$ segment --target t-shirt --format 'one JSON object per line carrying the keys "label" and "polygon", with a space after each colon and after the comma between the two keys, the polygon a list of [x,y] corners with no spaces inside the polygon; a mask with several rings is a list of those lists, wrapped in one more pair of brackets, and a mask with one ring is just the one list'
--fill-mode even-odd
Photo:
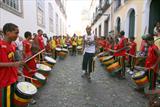
{"label": "t-shirt", "polygon": [[44,41],[42,35],[40,35],[42,36],[38,35],[38,40],[39,46],[41,50],[45,48],[44,43]]}
{"label": "t-shirt", "polygon": [[[124,48],[124,41],[125,43],[126,38],[124,37],[122,37],[119,42],[114,48],[116,50],[118,50]],[[126,50],[124,49],[123,50],[115,53],[114,52],[114,56],[125,56],[126,54]]]}
{"label": "t-shirt", "polygon": [[[94,43],[92,44],[87,44],[95,41],[95,38],[93,34],[89,35],[85,35],[85,52],[90,53],[95,53],[95,44]],[[86,43],[87,42],[89,43]]]}
{"label": "t-shirt", "polygon": [[[17,67],[0,67],[0,88],[5,87],[12,84],[16,82],[18,78],[17,73],[18,72]],[[0,63],[5,63],[14,62],[14,55],[15,51],[14,48],[15,48],[12,44],[2,40],[0,43]]]}
{"label": "t-shirt", "polygon": [[[159,49],[158,48],[154,43],[153,45],[149,46],[148,50],[148,54],[146,60],[145,67],[149,68],[153,66],[157,61],[158,59],[158,55],[156,55],[155,50]],[[154,70],[155,71],[157,71],[158,67],[158,63]]]}
{"label": "t-shirt", "polygon": [[137,44],[135,42],[131,42],[130,47],[131,45],[130,51],[129,49],[129,54],[134,55],[136,54],[136,50]]}

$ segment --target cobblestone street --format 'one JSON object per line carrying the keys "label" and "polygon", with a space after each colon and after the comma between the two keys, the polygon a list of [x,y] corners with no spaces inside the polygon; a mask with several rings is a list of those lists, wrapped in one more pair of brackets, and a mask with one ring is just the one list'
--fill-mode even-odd
{"label": "cobblestone street", "polygon": [[116,78],[110,77],[100,64],[99,61],[96,61],[96,68],[94,74],[93,72],[91,76],[92,78],[92,82],[88,83],[86,79],[81,78],[82,71],[81,68],[82,56],[78,55],[79,56],[69,56],[64,60],[57,60],[57,63],[49,77],[47,84],[41,89],[39,91],[36,97],[37,103],[36,105],[29,107],[146,107],[147,103],[147,99],[146,99],[140,94],[136,92],[130,87],[130,83],[125,80],[120,80]]}

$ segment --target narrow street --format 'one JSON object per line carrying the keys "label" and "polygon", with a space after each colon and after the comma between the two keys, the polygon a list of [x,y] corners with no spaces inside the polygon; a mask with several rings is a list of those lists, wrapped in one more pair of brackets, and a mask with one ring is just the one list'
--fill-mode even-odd
{"label": "narrow street", "polygon": [[147,103],[147,99],[142,95],[141,94],[134,91],[130,84],[127,80],[120,80],[116,78],[110,77],[100,64],[98,60],[96,62],[96,68],[94,73],[92,73],[92,82],[88,83],[86,79],[81,78],[82,71],[81,68],[82,56],[80,55],[76,55],[78,56],[68,56],[65,60],[61,60],[57,59],[57,63],[50,75],[47,83],[44,87],[39,90],[37,96],[34,98],[37,100],[37,104],[29,107],[146,107]]}

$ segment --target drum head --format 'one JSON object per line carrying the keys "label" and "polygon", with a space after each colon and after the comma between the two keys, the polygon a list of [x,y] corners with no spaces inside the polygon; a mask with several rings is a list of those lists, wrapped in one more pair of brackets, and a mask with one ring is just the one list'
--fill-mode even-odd
{"label": "drum head", "polygon": [[28,82],[19,82],[17,85],[17,86],[18,92],[19,90],[22,94],[29,95],[33,95],[37,93],[37,88],[32,84]]}
{"label": "drum head", "polygon": [[46,56],[43,58],[47,61],[55,64],[56,62],[57,61],[52,58],[47,56]]}
{"label": "drum head", "polygon": [[45,71],[51,71],[51,68],[49,66],[42,64],[36,64],[37,69]]}
{"label": "drum head", "polygon": [[108,56],[106,57],[105,57],[103,61],[106,61],[114,57],[112,56]]}
{"label": "drum head", "polygon": [[70,49],[73,47],[71,46],[67,47]]}
{"label": "drum head", "polygon": [[145,71],[141,71],[134,73],[132,76],[133,79],[140,78],[144,76],[145,75]]}
{"label": "drum head", "polygon": [[40,78],[38,79],[45,80],[46,79],[45,76],[39,73],[35,73],[35,77]]}
{"label": "drum head", "polygon": [[56,51],[61,51],[61,48],[56,48]]}
{"label": "drum head", "polygon": [[80,46],[78,46],[77,49],[82,49],[82,47]]}
{"label": "drum head", "polygon": [[68,50],[64,48],[62,48],[62,51],[67,52],[68,52]]}

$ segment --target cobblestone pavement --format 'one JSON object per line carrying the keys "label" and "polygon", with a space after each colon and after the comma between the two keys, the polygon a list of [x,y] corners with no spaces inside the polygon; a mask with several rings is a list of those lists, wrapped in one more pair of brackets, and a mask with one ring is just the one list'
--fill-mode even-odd
{"label": "cobblestone pavement", "polygon": [[128,81],[124,80],[120,80],[116,78],[110,77],[100,64],[98,60],[96,63],[96,68],[94,73],[92,73],[92,82],[90,83],[85,79],[81,78],[82,71],[81,69],[82,57],[83,56],[80,55],[76,56],[69,56],[64,60],[57,60],[57,63],[50,75],[47,83],[44,87],[40,89],[36,97],[34,98],[37,100],[37,104],[29,107],[147,107],[147,100],[144,96],[139,93],[135,92]]}

